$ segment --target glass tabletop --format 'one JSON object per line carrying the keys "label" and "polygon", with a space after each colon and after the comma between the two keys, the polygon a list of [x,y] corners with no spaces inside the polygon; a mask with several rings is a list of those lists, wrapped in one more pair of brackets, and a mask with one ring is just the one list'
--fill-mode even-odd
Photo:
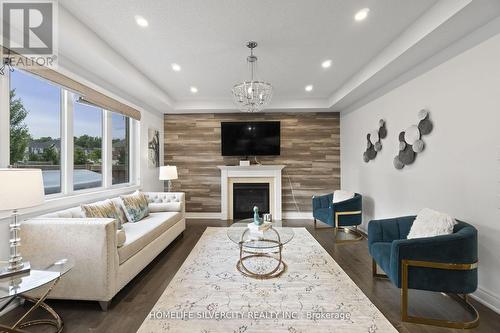
{"label": "glass tabletop", "polygon": [[[294,236],[294,232],[292,228],[274,226],[262,232],[254,232],[248,229],[248,222],[241,221],[233,224],[233,225],[227,229],[227,234],[230,240],[237,244],[241,243],[245,247],[256,249],[261,249],[274,248],[287,243],[291,241]],[[252,221],[254,220],[250,219],[248,220]]]}
{"label": "glass tabletop", "polygon": [[[29,261],[31,268],[28,272],[0,279],[0,299],[15,296],[32,290],[47,284],[55,280],[69,271],[73,268],[74,264],[73,260],[69,257],[63,256],[54,257],[54,256],[43,256],[38,257],[34,256],[29,258],[25,258],[25,261]],[[0,265],[6,265],[6,262],[0,262]]]}

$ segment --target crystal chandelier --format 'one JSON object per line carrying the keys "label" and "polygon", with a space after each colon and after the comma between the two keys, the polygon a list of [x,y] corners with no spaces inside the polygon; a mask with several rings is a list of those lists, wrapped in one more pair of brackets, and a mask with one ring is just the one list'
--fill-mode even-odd
{"label": "crystal chandelier", "polygon": [[250,56],[247,57],[247,62],[250,68],[251,76],[251,80],[242,82],[235,85],[232,89],[233,98],[239,109],[244,112],[258,112],[264,109],[271,101],[273,89],[270,83],[254,80],[255,67],[258,59],[253,53],[253,49],[257,47],[257,43],[253,41],[249,41],[246,46],[250,49]]}

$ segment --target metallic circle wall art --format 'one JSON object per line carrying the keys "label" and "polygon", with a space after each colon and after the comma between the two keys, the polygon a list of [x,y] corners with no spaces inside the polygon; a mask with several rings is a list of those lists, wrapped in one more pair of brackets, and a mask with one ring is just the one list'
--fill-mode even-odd
{"label": "metallic circle wall art", "polygon": [[387,136],[387,132],[385,120],[380,119],[378,123],[379,127],[378,130],[374,130],[367,134],[366,139],[367,137],[367,143],[365,152],[363,154],[363,161],[367,163],[371,160],[375,159],[378,152],[382,150],[382,145],[381,140]]}
{"label": "metallic circle wall art", "polygon": [[423,152],[424,146],[424,142],[422,140],[419,140],[415,141],[415,142],[412,147],[413,147],[413,151],[417,153],[421,152],[422,150]]}
{"label": "metallic circle wall art", "polygon": [[402,169],[404,166],[404,164],[400,161],[399,156],[396,156],[393,161],[394,167],[397,169]]}
{"label": "metallic circle wall art", "polygon": [[394,159],[393,164],[396,169],[403,169],[405,165],[410,165],[415,161],[417,154],[423,151],[425,147],[425,143],[422,139],[423,136],[428,134],[432,131],[433,125],[430,119],[430,115],[428,110],[419,110],[417,117],[420,123],[411,126],[399,134],[398,138],[399,142],[399,153]]}
{"label": "metallic circle wall art", "polygon": [[370,132],[370,141],[374,146],[378,141],[379,143],[379,135],[377,130]]}
{"label": "metallic circle wall art", "polygon": [[400,151],[398,156],[400,161],[405,165],[407,165],[412,164],[415,160],[416,153],[413,150],[412,145],[407,144],[404,150]]}
{"label": "metallic circle wall art", "polygon": [[429,113],[428,110],[423,109],[419,111],[417,117],[419,121],[420,121],[426,118],[426,116],[427,118]]}
{"label": "metallic circle wall art", "polygon": [[420,139],[420,132],[417,125],[414,125],[410,127],[405,131],[405,137],[404,135],[405,142],[406,142],[411,145],[413,145],[416,141]]}
{"label": "metallic circle wall art", "polygon": [[421,135],[425,135],[429,134],[432,130],[433,129],[433,125],[431,121],[430,121],[427,116],[426,118],[420,121],[418,125],[419,130],[421,134]]}

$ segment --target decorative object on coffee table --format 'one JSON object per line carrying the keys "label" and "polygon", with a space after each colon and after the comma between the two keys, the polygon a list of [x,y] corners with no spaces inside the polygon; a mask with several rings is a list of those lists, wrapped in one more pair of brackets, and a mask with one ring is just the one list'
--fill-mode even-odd
{"label": "decorative object on coffee table", "polygon": [[227,234],[230,240],[239,245],[239,259],[236,265],[237,270],[246,276],[259,279],[268,279],[278,277],[286,271],[287,266],[282,257],[282,251],[283,245],[291,241],[295,235],[292,228],[272,227],[272,225],[259,232],[255,232],[247,226],[253,219],[248,219],[232,225],[228,230]]}
{"label": "decorative object on coffee table", "polygon": [[257,206],[254,206],[253,210],[254,212],[253,223],[257,225],[261,225],[263,221],[260,219],[259,214],[259,210]]}
{"label": "decorative object on coffee table", "polygon": [[170,181],[178,179],[177,167],[175,166],[170,166],[166,165],[168,166],[162,166],[160,167],[159,178],[161,180],[167,180],[168,182],[167,192],[171,192],[172,186],[172,182]]}
{"label": "decorative object on coffee table", "polygon": [[387,131],[385,122],[382,118],[379,121],[379,129],[371,132],[367,134],[367,147],[363,155],[363,159],[367,164],[371,160],[375,159],[378,153],[382,148],[381,139],[384,139],[387,135]]}
{"label": "decorative object on coffee table", "polygon": [[0,278],[3,277],[24,273],[30,270],[30,266],[29,262],[24,262],[20,251],[21,241],[19,233],[20,231],[20,225],[18,219],[18,210],[21,209],[34,207],[43,204],[44,200],[44,189],[41,169],[19,169],[9,168],[7,169],[0,169],[0,211],[12,211],[13,215],[13,221],[10,225],[10,258],[7,265],[0,267]]}
{"label": "decorative object on coffee table", "polygon": [[[63,275],[73,268],[74,264],[72,259],[68,258],[52,256],[40,256],[38,257],[29,257],[32,264],[31,271],[25,273],[21,278],[17,276],[12,276],[5,278],[0,278],[0,301],[6,301],[0,308],[0,313],[16,299],[19,298],[29,303],[33,304],[16,322],[9,326],[0,323],[0,332],[24,333],[28,332],[24,328],[41,325],[45,326],[49,325],[56,329],[54,332],[59,333],[63,331],[64,324],[61,318],[54,309],[45,303],[45,300]],[[46,318],[28,321],[27,319],[36,309],[43,309],[51,318]],[[49,286],[39,298],[32,297],[24,294],[36,289],[39,290],[45,286]]]}
{"label": "decorative object on coffee table", "polygon": [[421,137],[428,134],[432,131],[433,125],[429,118],[429,111],[424,109],[419,111],[417,116],[419,121],[418,125],[412,125],[404,131],[400,132],[398,137],[399,141],[399,154],[393,159],[393,164],[396,169],[403,169],[405,165],[410,165],[415,161],[417,154],[423,151],[425,147],[425,144]]}

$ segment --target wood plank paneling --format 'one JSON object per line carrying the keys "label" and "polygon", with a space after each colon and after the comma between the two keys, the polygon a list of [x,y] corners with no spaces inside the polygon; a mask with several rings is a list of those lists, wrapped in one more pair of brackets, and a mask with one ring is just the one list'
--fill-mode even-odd
{"label": "wood plank paneling", "polygon": [[[220,114],[167,114],[164,118],[165,141],[164,148],[165,164],[176,165],[178,169],[179,179],[174,182],[174,189],[186,192],[188,212],[220,212],[220,172],[217,165],[239,165],[239,158],[221,156],[221,144],[220,123],[226,121],[281,121],[281,156],[257,157],[262,164],[286,164],[282,177],[283,195],[283,212],[311,211],[311,195],[327,193],[340,188],[340,118],[338,113],[266,113],[252,114],[242,113]],[[298,208],[293,201],[292,186]]]}

